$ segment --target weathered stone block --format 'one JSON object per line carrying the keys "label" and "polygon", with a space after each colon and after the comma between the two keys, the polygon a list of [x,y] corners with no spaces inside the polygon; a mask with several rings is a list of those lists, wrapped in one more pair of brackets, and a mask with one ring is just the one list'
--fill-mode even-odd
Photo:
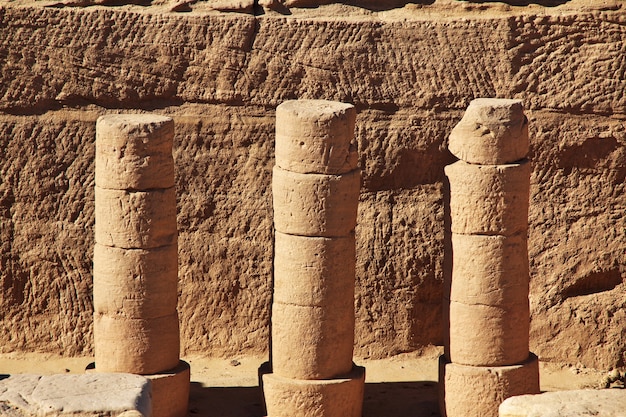
{"label": "weathered stone block", "polygon": [[507,304],[500,306],[491,306],[479,304],[467,304],[451,301],[449,309],[449,342],[445,344],[446,348],[446,357],[456,364],[476,366],[503,366],[522,362],[528,357],[529,347],[529,305],[527,301],[515,304]]}
{"label": "weathered stone block", "polygon": [[96,243],[94,247],[93,268],[95,278],[93,285],[94,314],[100,314],[138,319],[142,318],[149,319],[166,316],[176,311],[177,303],[178,268],[177,245],[170,245],[147,250],[141,249],[125,249],[106,246]]}
{"label": "weathered stone block", "polygon": [[496,234],[508,236],[526,231],[528,226],[529,184],[531,167],[528,161],[505,165],[476,165],[459,161],[444,168],[450,184],[450,215],[452,220],[451,229],[453,233],[466,234]]}
{"label": "weathered stone block", "polygon": [[166,370],[175,368],[179,362],[179,351],[180,347],[178,315],[174,313],[167,316],[149,319],[136,319],[98,315],[94,315],[94,345],[96,368],[99,372],[125,372],[145,375],[158,373]]}
{"label": "weathered stone block", "polygon": [[522,395],[509,398],[503,401],[499,408],[499,417],[586,417],[590,416],[607,417],[623,417],[626,413],[626,396],[623,389],[611,389],[597,390],[588,389],[584,390],[576,390],[549,392],[532,395]]}
{"label": "weathered stone block", "polygon": [[310,174],[304,174],[288,171],[275,166],[273,172],[272,186],[275,229],[283,233],[307,236],[315,236],[334,237],[345,236],[355,231],[360,184],[360,171],[354,171],[340,175]]}
{"label": "weathered stone block", "polygon": [[170,117],[148,114],[117,114],[101,116],[96,123],[96,146],[95,179],[96,185],[102,188],[124,190],[128,189],[138,191],[165,188],[170,188],[174,186],[174,163],[172,155],[172,145],[174,134],[174,122]]}
{"label": "weathered stone block", "polygon": [[529,150],[528,121],[524,114],[521,100],[486,98],[473,99],[467,108],[463,117],[450,133],[448,149],[453,154],[463,161],[474,164],[481,164],[498,165],[514,163],[525,158]]}
{"label": "weathered stone block", "polygon": [[188,363],[184,361],[180,361],[176,367],[172,369],[145,376],[151,383],[152,393],[152,417],[185,417],[189,414],[188,406],[190,387],[190,367]]}
{"label": "weathered stone block", "polygon": [[449,295],[444,294],[449,300],[471,305],[476,304],[490,306],[503,306],[528,302],[529,280],[529,268],[526,236],[522,233],[510,236],[465,235],[453,233],[451,238],[452,242],[452,261],[453,267],[451,284],[443,286],[449,291]]}
{"label": "weathered stone block", "polygon": [[311,173],[326,174],[344,174],[357,169],[357,154],[356,147],[353,141],[355,126],[356,112],[352,104],[321,100],[291,100],[281,103],[276,109],[276,142],[275,149],[276,165],[285,170],[307,174]]}
{"label": "weathered stone block", "polygon": [[354,301],[346,296],[336,299],[334,305],[327,305],[323,307],[291,305],[274,302],[272,310],[272,364],[274,374],[286,378],[317,380],[335,378],[349,372],[352,366],[352,361],[354,338]]}
{"label": "weathered stone block", "polygon": [[2,404],[7,403],[21,417],[48,415],[59,417],[67,416],[78,417],[122,416],[125,412],[132,411],[138,412],[135,416],[147,417],[152,415],[151,392],[151,382],[143,376],[119,373],[88,373],[78,375],[60,374],[43,376],[26,374],[18,375],[12,375],[7,378],[0,380],[0,414],[4,415]]}
{"label": "weathered stone block", "polygon": [[103,245],[129,249],[147,249],[176,244],[177,240],[176,205],[176,188],[158,189],[147,191],[136,191],[105,189],[95,186],[95,216],[97,220],[95,224],[95,241]]}
{"label": "weathered stone block", "polygon": [[355,257],[355,240],[354,235],[338,238],[320,238],[296,236],[275,232],[275,253],[280,253],[280,260],[274,262],[274,289],[273,298],[274,302],[304,306],[313,306],[332,309],[339,303],[348,303],[354,299],[355,271],[354,261]]}

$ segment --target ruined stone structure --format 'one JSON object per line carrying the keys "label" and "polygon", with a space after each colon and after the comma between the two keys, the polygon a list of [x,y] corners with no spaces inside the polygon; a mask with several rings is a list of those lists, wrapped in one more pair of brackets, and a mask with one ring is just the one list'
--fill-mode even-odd
{"label": "ruined stone structure", "polygon": [[626,396],[622,389],[605,389],[601,390],[591,389],[574,390],[550,392],[534,395],[523,395],[510,398],[504,401],[499,408],[499,417],[586,417],[591,416],[614,417],[623,417],[626,409]]}
{"label": "ruined stone structure", "polygon": [[[231,358],[235,355],[267,354],[272,286],[273,231],[271,181],[274,162],[275,107],[294,97],[352,102],[357,110],[355,133],[362,179],[356,235],[355,356],[376,358],[443,344],[444,167],[454,160],[447,150],[448,136],[473,97],[522,98],[530,124],[531,175],[528,247],[530,264],[531,350],[544,360],[608,369],[626,362],[626,249],[626,88],[624,52],[626,5],[622,0],[555,0],[556,7],[544,7],[545,1],[515,1],[520,7],[501,2],[442,0],[416,2],[380,11],[340,3],[309,9],[291,8],[289,16],[268,10],[262,13],[225,13],[205,10],[221,1],[101,1],[0,1],[0,311],[0,352],[47,352],[69,356],[92,355],[93,340],[94,156],[95,121],[104,114],[132,109],[171,116],[176,124],[174,141],[179,239],[179,311],[182,354]],[[175,2],[192,10],[183,14],[170,9]],[[69,6],[96,3],[93,7]]]}
{"label": "ruined stone structure", "polygon": [[97,120],[96,130],[95,208],[94,289],[94,344],[96,371],[101,372],[120,372],[144,375],[152,381],[153,417],[182,417],[187,415],[187,400],[189,393],[189,366],[178,359],[180,346],[177,307],[178,260],[177,251],[176,194],[172,150],[174,123],[170,117],[136,114],[105,115]]}
{"label": "ruined stone structure", "polygon": [[365,370],[352,363],[354,339],[355,231],[360,182],[356,149],[353,142],[356,112],[353,105],[320,100],[302,100],[284,102],[276,110],[276,160],[272,182],[275,234],[274,269],[274,295],[272,308],[271,373],[262,377],[268,417],[361,417]]}
{"label": "ruined stone structure", "polygon": [[446,317],[445,352],[440,361],[441,412],[444,417],[497,417],[499,404],[510,396],[539,393],[539,370],[537,357],[529,352],[529,273],[527,247],[530,163],[526,158],[528,151],[528,120],[524,114],[521,101],[504,99],[476,99],[471,102],[463,117],[450,134],[449,150],[461,160],[446,167],[445,172],[449,182],[449,204],[451,239],[451,273],[445,292]]}

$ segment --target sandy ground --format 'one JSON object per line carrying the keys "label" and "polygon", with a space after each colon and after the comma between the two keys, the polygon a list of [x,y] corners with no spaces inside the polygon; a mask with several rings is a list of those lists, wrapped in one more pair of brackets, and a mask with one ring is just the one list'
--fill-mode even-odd
{"label": "sandy ground", "polygon": [[[381,360],[355,359],[356,363],[366,367],[366,382],[364,404],[364,417],[432,417],[439,416],[437,401],[437,359],[440,351],[437,347],[420,354],[404,354]],[[191,364],[190,416],[215,417],[262,417],[262,397],[258,384],[257,369],[268,357],[208,358],[196,355],[183,358]],[[44,354],[11,354],[0,356],[0,374],[31,373],[41,374],[64,373],[80,373],[94,359],[90,357],[66,358]],[[564,365],[541,363],[541,389],[547,391],[596,387],[604,376],[604,372]]]}

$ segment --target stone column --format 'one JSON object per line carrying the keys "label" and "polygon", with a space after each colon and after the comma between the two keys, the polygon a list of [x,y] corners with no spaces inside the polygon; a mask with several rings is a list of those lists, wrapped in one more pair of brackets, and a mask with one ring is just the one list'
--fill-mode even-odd
{"label": "stone column", "polygon": [[445,352],[440,361],[441,412],[443,417],[497,417],[499,404],[510,396],[539,393],[539,374],[537,357],[529,352],[529,271],[527,246],[530,164],[526,157],[528,150],[528,125],[520,100],[494,99],[476,99],[471,102],[463,118],[450,134],[449,150],[461,160],[444,168],[450,186],[449,207],[451,224],[452,262],[451,281],[446,283],[447,322],[449,326],[445,342]]}
{"label": "stone column", "polygon": [[120,372],[144,375],[152,381],[153,417],[182,417],[187,415],[190,375],[189,364],[179,360],[179,325],[177,313],[177,242],[176,197],[172,151],[174,124],[171,118],[153,115],[124,114],[101,116],[96,123],[95,205],[94,292],[94,318],[95,364],[97,372]]}
{"label": "stone column", "polygon": [[272,309],[272,346],[271,359],[272,373],[262,376],[268,417],[361,417],[365,369],[352,363],[354,336],[355,230],[360,184],[360,173],[357,167],[357,154],[353,142],[356,112],[352,105],[319,100],[302,100],[284,102],[276,109],[276,163],[273,173],[273,197],[275,230],[274,295]]}

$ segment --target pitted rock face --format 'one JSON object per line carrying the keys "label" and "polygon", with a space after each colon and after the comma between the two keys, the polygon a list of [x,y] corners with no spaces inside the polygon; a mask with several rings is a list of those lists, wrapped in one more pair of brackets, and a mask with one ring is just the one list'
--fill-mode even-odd
{"label": "pitted rock face", "polygon": [[[178,206],[181,334],[184,352],[224,356],[267,352],[270,317],[273,231],[271,184],[274,148],[275,107],[295,97],[353,100],[359,110],[355,135],[363,177],[357,229],[356,355],[377,358],[443,342],[441,314],[444,231],[444,167],[453,161],[446,147],[452,129],[473,97],[523,97],[533,153],[529,236],[533,351],[546,360],[575,361],[600,370],[620,366],[626,347],[622,324],[626,321],[625,266],[626,79],[614,76],[626,70],[623,51],[626,9],[622,0],[551,1],[557,7],[541,7],[549,0],[537,0],[524,7],[507,7],[499,2],[414,1],[403,9],[378,11],[343,4],[294,10],[289,18],[272,11],[263,16],[204,12],[203,8],[228,1],[172,2],[163,0],[116,7],[42,7],[52,2],[0,0],[0,55],[7,58],[0,75],[0,256],[1,352],[50,352],[71,356],[92,355],[93,336],[91,290],[94,207],[94,143],[96,118],[109,112],[160,112],[176,120],[174,144]],[[169,13],[166,2],[193,9],[191,13]]]}
{"label": "pitted rock face", "polygon": [[528,121],[524,114],[521,100],[488,98],[480,98],[472,101],[468,107],[462,119],[452,131],[450,135],[449,151],[465,162],[476,164],[508,164],[521,160],[527,155],[529,147],[528,132]]}

